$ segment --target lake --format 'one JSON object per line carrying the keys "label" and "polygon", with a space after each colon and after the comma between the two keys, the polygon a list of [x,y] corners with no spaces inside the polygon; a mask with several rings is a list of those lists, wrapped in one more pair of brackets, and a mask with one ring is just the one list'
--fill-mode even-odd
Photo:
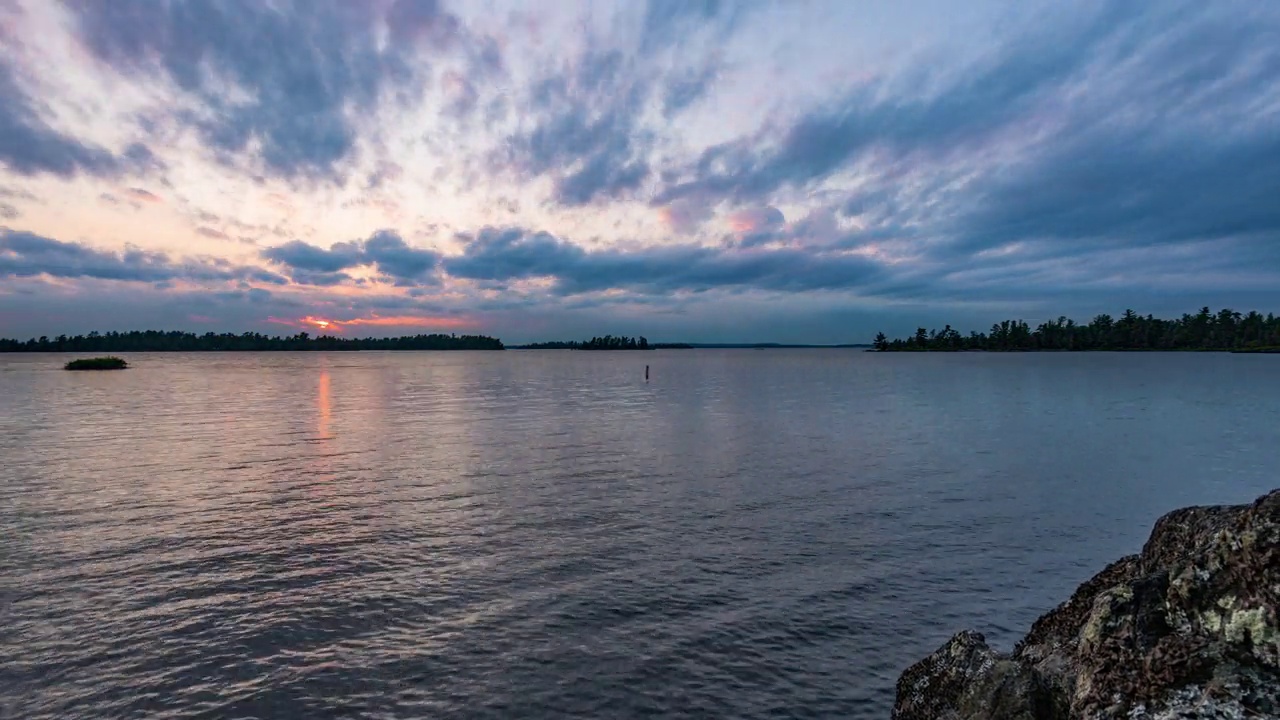
{"label": "lake", "polygon": [[887,354],[815,349],[623,352],[127,354],[132,370],[65,373],[66,355],[0,355],[0,717],[629,718],[657,716],[887,718],[897,675],[960,629],[973,627],[1007,650],[1035,620],[1112,560],[1139,549],[1158,515],[1186,504],[1248,502],[1280,482],[1280,356],[1212,354]]}

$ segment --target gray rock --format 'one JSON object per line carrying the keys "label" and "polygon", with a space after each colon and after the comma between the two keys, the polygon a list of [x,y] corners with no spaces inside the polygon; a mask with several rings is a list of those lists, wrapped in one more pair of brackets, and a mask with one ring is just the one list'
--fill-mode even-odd
{"label": "gray rock", "polygon": [[1005,655],[988,648],[982,635],[971,631],[959,633],[938,650],[901,674],[893,720],[1050,720],[1120,718],[1151,720],[1280,717],[1280,490],[1275,490],[1250,505],[1184,508],[1160,518],[1141,553],[1118,560],[1079,588],[1070,599],[1038,620],[1012,653]]}

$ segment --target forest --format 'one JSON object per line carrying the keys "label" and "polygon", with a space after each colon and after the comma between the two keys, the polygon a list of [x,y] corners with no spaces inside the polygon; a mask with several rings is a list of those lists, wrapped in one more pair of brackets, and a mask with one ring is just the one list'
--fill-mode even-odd
{"label": "forest", "polygon": [[481,335],[426,334],[389,338],[343,338],[326,335],[314,337],[305,332],[283,337],[247,332],[241,334],[227,333],[194,334],[190,332],[149,330],[145,331],[91,333],[87,335],[44,337],[24,341],[13,339],[0,338],[0,352],[189,352],[212,351],[344,351],[367,350],[503,350],[505,345],[498,339]]}
{"label": "forest", "polygon": [[872,347],[879,351],[1086,351],[1109,350],[1264,351],[1280,350],[1280,319],[1270,312],[1265,316],[1253,310],[1246,315],[1226,308],[1215,313],[1205,306],[1196,315],[1186,314],[1175,320],[1165,320],[1127,310],[1117,319],[1107,314],[1096,315],[1088,324],[1079,324],[1065,317],[1043,323],[1034,329],[1022,320],[1008,320],[994,324],[988,333],[971,332],[966,337],[948,325],[941,331],[919,328],[912,337],[889,340],[883,333],[877,334]]}

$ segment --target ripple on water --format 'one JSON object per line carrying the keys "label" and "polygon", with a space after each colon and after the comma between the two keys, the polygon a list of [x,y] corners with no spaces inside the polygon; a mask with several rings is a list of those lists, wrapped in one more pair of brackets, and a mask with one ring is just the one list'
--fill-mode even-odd
{"label": "ripple on water", "polygon": [[190,356],[136,354],[131,373],[91,378],[48,370],[63,359],[29,355],[0,357],[0,717],[53,718],[121,716],[190,717],[887,717],[897,673],[962,627],[976,627],[1007,648],[1032,621],[1105,563],[1139,547],[1153,518],[1176,505],[1250,500],[1274,482],[1266,469],[1280,465],[1278,373],[1223,355],[881,357],[846,351],[694,352],[600,355],[581,353],[229,354],[211,365]]}

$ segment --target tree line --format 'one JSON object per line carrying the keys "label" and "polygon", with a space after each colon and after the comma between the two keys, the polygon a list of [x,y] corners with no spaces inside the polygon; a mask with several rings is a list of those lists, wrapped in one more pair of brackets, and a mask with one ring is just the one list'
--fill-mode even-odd
{"label": "tree line", "polygon": [[1262,350],[1280,347],[1280,319],[1270,312],[1264,316],[1254,310],[1245,315],[1226,308],[1215,313],[1205,306],[1196,314],[1184,314],[1180,319],[1166,320],[1126,310],[1118,320],[1107,314],[1096,315],[1088,324],[1079,324],[1065,317],[1043,323],[1034,329],[1022,320],[1007,320],[993,325],[988,333],[971,332],[966,337],[948,325],[941,331],[919,328],[912,337],[890,340],[882,333],[877,334],[872,346],[878,351],[958,351],[971,350],[1004,351],[1064,350],[1071,351],[1106,350]]}
{"label": "tree line", "polygon": [[669,349],[691,349],[695,346],[685,343],[651,343],[644,337],[635,338],[627,337],[616,337],[607,335],[584,341],[554,341],[538,342],[522,345],[510,346],[516,349],[558,350],[646,350]]}
{"label": "tree line", "polygon": [[606,335],[602,337],[594,337],[579,344],[577,349],[584,350],[650,350],[648,339],[644,337],[637,338],[633,337]]}
{"label": "tree line", "polygon": [[659,347],[658,345],[651,345],[645,337],[631,337],[606,335],[599,337],[594,337],[589,340],[581,341],[553,341],[532,343],[520,346],[514,346],[522,349],[590,350],[647,350]]}
{"label": "tree line", "polygon": [[199,335],[191,332],[146,330],[126,332],[92,332],[86,335],[31,338],[25,341],[0,337],[0,352],[190,352],[213,351],[414,350],[501,350],[505,347],[499,339],[481,335],[425,334],[388,338],[343,338],[326,335],[314,337],[305,332],[290,336],[269,336],[252,332],[239,334],[210,332]]}

